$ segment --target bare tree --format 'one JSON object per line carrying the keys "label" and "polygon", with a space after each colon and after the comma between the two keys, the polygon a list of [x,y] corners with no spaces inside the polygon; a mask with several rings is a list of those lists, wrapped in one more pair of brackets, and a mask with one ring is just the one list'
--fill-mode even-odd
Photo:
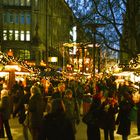
{"label": "bare tree", "polygon": [[[77,18],[77,23],[79,27],[80,36],[80,40],[84,39],[86,41],[92,41],[93,32],[92,31],[87,29],[85,25],[88,23],[99,24],[105,24],[105,26],[96,30],[96,40],[101,43],[101,46],[106,49],[107,48],[112,51],[121,53],[125,53],[131,57],[135,56],[139,51],[138,42],[140,41],[137,41],[138,36],[136,36],[136,30],[135,26],[136,24],[134,19],[135,17],[135,11],[136,11],[135,7],[136,3],[132,0],[84,0],[79,3],[79,1],[73,0],[68,0],[72,9],[74,9],[75,14]],[[129,42],[127,41],[131,39],[129,38],[133,38],[136,39],[136,49],[129,47]],[[134,7],[131,6],[132,3],[132,5],[135,3]],[[130,9],[130,6],[133,8],[134,9]],[[82,32],[84,29],[85,33]]]}

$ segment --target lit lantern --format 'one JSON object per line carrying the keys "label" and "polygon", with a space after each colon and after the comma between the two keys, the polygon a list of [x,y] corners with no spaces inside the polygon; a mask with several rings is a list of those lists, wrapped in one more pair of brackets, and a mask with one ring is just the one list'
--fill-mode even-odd
{"label": "lit lantern", "polygon": [[13,55],[13,51],[10,49],[7,53],[7,55],[12,57]]}

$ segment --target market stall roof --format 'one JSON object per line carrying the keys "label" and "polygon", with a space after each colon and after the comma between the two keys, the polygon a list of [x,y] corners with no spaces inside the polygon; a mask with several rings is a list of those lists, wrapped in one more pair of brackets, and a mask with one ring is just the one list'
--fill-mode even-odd
{"label": "market stall roof", "polygon": [[6,65],[3,67],[2,72],[13,72],[11,71],[18,72],[25,72],[29,73],[32,72],[32,71],[25,67],[21,65],[20,65],[16,62],[8,62],[7,65]]}
{"label": "market stall roof", "polygon": [[9,74],[9,72],[1,71],[0,72],[0,77],[1,77],[5,76]]}
{"label": "market stall roof", "polygon": [[117,76],[128,76],[134,72],[126,71],[124,71],[119,73],[115,73],[112,75]]}

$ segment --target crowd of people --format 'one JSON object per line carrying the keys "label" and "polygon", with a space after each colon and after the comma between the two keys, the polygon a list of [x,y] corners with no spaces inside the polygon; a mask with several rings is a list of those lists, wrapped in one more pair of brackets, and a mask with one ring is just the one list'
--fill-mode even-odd
{"label": "crowd of people", "polygon": [[[140,100],[139,91],[135,87],[131,81],[125,81],[118,86],[118,88],[117,88],[114,77],[111,77],[107,79],[102,81],[98,81],[96,85],[96,89],[97,93],[96,94],[92,96],[92,102],[89,111],[85,114],[83,118],[83,122],[87,124],[87,134],[88,140],[94,140],[92,139],[101,140],[100,130],[101,128],[104,132],[104,140],[113,140],[115,139],[114,134],[115,129],[118,135],[119,133],[122,137],[122,140],[128,140],[128,137],[131,133],[131,122],[133,121],[137,122],[137,134],[140,135],[139,130],[139,124],[140,112],[139,114],[140,108]],[[92,118],[92,119],[89,118],[93,117]]]}
{"label": "crowd of people", "polygon": [[[87,79],[83,84],[81,81],[72,79],[73,80],[68,79],[57,81],[57,82],[53,79],[49,81],[49,85],[46,91],[46,88],[42,82],[42,79],[34,80],[26,83],[26,86],[22,85],[22,81],[16,81],[12,88],[9,90],[3,78],[0,81],[0,119],[0,136],[1,138],[5,137],[5,131],[9,140],[13,140],[10,128],[9,121],[10,117],[18,117],[19,122],[23,127],[23,135],[25,140],[29,140],[28,133],[30,131],[33,140],[75,140],[76,127],[83,119],[87,114],[92,114],[92,121],[86,122],[87,128],[86,132],[88,140],[101,140],[100,128],[104,130],[104,140],[114,140],[114,132],[116,128],[118,134],[122,135],[122,140],[127,140],[130,134],[131,126],[131,122],[136,118],[137,123],[138,135],[140,135],[140,102],[138,94],[136,98],[135,94],[136,90],[134,87],[132,82],[125,81],[125,82],[117,87],[115,81],[116,79],[112,76],[98,79],[97,80],[95,85],[93,79]],[[91,99],[89,101],[88,99],[89,107],[84,113],[83,111],[85,106],[84,106],[83,102],[85,102],[87,97]],[[134,108],[137,111],[134,115]]]}

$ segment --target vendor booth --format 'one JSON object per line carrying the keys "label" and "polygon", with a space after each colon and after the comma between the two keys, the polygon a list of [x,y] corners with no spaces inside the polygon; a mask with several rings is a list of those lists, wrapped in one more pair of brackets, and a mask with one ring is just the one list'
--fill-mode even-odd
{"label": "vendor booth", "polygon": [[26,77],[32,73],[32,72],[33,71],[29,70],[23,66],[22,66],[15,62],[8,62],[10,63],[6,63],[8,64],[4,66],[3,67],[0,72],[0,77],[4,78],[6,83],[7,84],[9,89],[11,89],[15,82],[16,81],[23,81],[23,84],[26,85]]}

